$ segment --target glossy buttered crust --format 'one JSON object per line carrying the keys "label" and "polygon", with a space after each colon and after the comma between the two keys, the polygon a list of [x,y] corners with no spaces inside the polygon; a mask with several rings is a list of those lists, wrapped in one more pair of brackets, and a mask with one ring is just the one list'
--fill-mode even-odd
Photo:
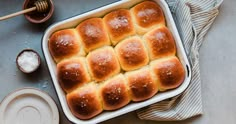
{"label": "glossy buttered crust", "polygon": [[117,59],[114,51],[112,47],[108,46],[107,46],[100,48],[93,51],[88,54],[87,58],[87,62],[89,70],[92,76],[95,81],[101,81],[105,80],[114,75],[119,73],[120,72],[120,68],[119,63]]}
{"label": "glossy buttered crust", "polygon": [[115,45],[120,41],[127,37],[135,34],[136,32],[135,33],[134,23],[131,17],[130,11],[126,9],[121,9],[108,13],[110,14],[105,15],[103,19],[104,21],[104,23],[110,37],[112,44]]}
{"label": "glossy buttered crust", "polygon": [[174,39],[171,33],[168,29],[169,28],[164,27],[160,27],[160,28],[155,29],[149,32],[144,35],[144,41],[147,46],[150,58],[150,60],[154,60],[160,58],[170,56],[174,56],[176,53],[176,48]]}
{"label": "glossy buttered crust", "polygon": [[136,36],[134,37],[128,38],[125,40],[119,43],[115,48],[116,54],[123,70],[128,71],[132,70],[137,69],[145,65],[149,62],[148,54],[143,42],[138,36]]}
{"label": "glossy buttered crust", "polygon": [[105,110],[114,110],[122,107],[129,103],[130,101],[128,90],[128,89],[125,78],[124,77],[122,74],[120,74],[108,80],[102,84],[100,89],[99,91],[101,98],[103,102],[104,111]]}
{"label": "glossy buttered crust", "polygon": [[157,78],[158,82],[157,81],[158,85],[160,91],[164,91],[166,90],[175,88],[182,84],[185,78],[185,71],[181,63],[178,59],[177,57],[173,56],[171,57],[167,57],[165,58],[152,61],[150,65],[151,67],[151,71],[156,78]]}
{"label": "glossy buttered crust", "polygon": [[91,78],[89,74],[85,63],[85,58],[83,57],[79,57],[81,58],[76,58],[64,60],[57,64],[57,74],[58,80],[62,89],[68,93],[80,86],[88,82],[90,82]]}
{"label": "glossy buttered crust", "polygon": [[157,93],[158,89],[157,85],[157,81],[151,74],[149,70],[149,67],[145,67],[143,68],[135,71],[127,72],[125,75],[127,79],[127,84],[129,88],[130,94],[133,101],[142,101],[147,99],[150,98]]}
{"label": "glossy buttered crust", "polygon": [[103,111],[102,104],[101,100],[100,99],[98,94],[97,87],[96,85],[91,83],[91,84],[86,85],[83,87],[79,88],[68,94],[67,95],[66,97],[68,105],[72,113],[77,117],[81,119],[89,119],[97,115]]}
{"label": "glossy buttered crust", "polygon": [[63,59],[68,58],[74,56],[84,55],[84,52],[80,44],[80,39],[78,34],[76,30],[74,29],[65,29],[63,30],[58,31],[54,33],[53,33],[49,40],[48,45],[50,53],[55,61],[58,62]]}
{"label": "glossy buttered crust", "polygon": [[80,119],[90,119],[105,110],[109,111],[118,109],[127,105],[130,101],[137,102],[143,101],[152,97],[158,92],[172,89],[181,85],[185,77],[185,71],[182,65],[176,56],[176,48],[174,39],[170,31],[166,28],[164,15],[159,5],[151,1],[145,1],[129,9],[118,9],[107,14],[102,18],[90,18],[81,22],[73,29],[66,29],[54,32],[49,40],[48,45],[50,53],[57,64],[57,75],[61,88],[65,91],[68,105],[73,115]]}
{"label": "glossy buttered crust", "polygon": [[165,26],[165,18],[162,10],[159,5],[154,2],[150,1],[146,1],[139,4],[138,4],[132,8],[131,9],[131,14],[133,18],[136,30],[137,33],[141,35],[149,31],[149,30],[159,26],[159,27],[164,26]]}
{"label": "glossy buttered crust", "polygon": [[83,45],[86,52],[88,52],[94,49],[101,47],[105,45],[110,45],[110,41],[107,33],[104,26],[103,21],[101,18],[92,18],[84,21],[77,26],[76,29],[78,32],[81,39],[81,41]]}

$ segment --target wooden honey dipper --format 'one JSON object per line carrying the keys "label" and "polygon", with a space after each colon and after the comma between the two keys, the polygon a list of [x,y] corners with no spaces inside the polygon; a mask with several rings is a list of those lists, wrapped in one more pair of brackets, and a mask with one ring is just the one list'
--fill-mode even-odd
{"label": "wooden honey dipper", "polygon": [[43,13],[41,12],[46,12],[48,10],[49,6],[48,2],[46,1],[48,0],[39,0],[34,3],[35,6],[21,11],[14,13],[1,17],[0,16],[0,21],[3,20],[5,20],[19,15],[31,12],[36,10],[38,12]]}

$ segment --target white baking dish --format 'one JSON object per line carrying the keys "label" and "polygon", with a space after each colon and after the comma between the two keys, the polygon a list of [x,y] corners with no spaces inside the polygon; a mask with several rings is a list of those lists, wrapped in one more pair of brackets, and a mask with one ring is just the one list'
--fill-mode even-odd
{"label": "white baking dish", "polygon": [[89,18],[94,17],[101,17],[106,14],[114,10],[121,8],[130,8],[140,2],[145,0],[123,0],[100,8],[99,8],[80,15],[73,17],[57,23],[51,26],[46,30],[42,40],[42,45],[43,51],[53,82],[60,102],[63,110],[68,119],[72,122],[81,124],[84,123],[92,123],[92,124],[101,122],[118,116],[127,113],[141,108],[152,104],[177,95],[181,93],[186,89],[190,82],[191,76],[190,65],[188,60],[180,38],[170,11],[168,7],[168,6],[164,0],[153,0],[156,2],[160,5],[163,10],[166,19],[167,25],[170,30],[172,33],[175,39],[177,48],[177,55],[179,58],[184,67],[186,72],[186,76],[184,81],[182,85],[179,87],[175,89],[160,93],[158,93],[153,97],[145,101],[136,103],[132,103],[132,102],[126,106],[120,109],[113,111],[104,111],[100,114],[97,116],[91,119],[87,120],[81,120],[75,117],[71,112],[67,104],[66,100],[66,96],[62,89],[61,88],[57,80],[56,69],[56,65],[51,56],[49,52],[48,45],[48,40],[52,33],[58,30],[75,27],[77,25],[82,21]]}

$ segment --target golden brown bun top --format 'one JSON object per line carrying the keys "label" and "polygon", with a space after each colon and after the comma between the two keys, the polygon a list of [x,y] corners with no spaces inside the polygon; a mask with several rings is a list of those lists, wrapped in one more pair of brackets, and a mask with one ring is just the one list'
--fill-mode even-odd
{"label": "golden brown bun top", "polygon": [[154,2],[150,1],[146,1],[144,2],[143,2],[137,5],[132,8],[133,15],[135,19],[137,24],[142,27],[144,28],[148,28],[155,25],[160,24],[166,25],[165,24],[165,20],[164,15],[162,11],[162,10],[159,5]]}
{"label": "golden brown bun top", "polygon": [[136,36],[127,39],[119,43],[116,47],[116,52],[118,56],[119,60],[121,64],[122,69],[124,69],[126,71],[133,70],[138,68],[142,66],[147,64],[149,60],[148,55],[148,54],[142,40],[138,37]]}
{"label": "golden brown bun top", "polygon": [[89,119],[93,117],[102,112],[102,106],[101,99],[100,101],[96,88],[97,87],[93,84],[89,84],[72,92],[68,94],[67,95],[67,99],[68,105],[73,114],[77,117],[81,119]]}
{"label": "golden brown bun top", "polygon": [[79,38],[77,33],[76,30],[72,29],[66,29],[58,31],[54,33],[53,33],[49,40],[49,50],[52,56],[56,62],[60,61],[61,59],[73,56],[78,54],[81,48],[79,42]]}
{"label": "golden brown bun top", "polygon": [[134,35],[135,33],[134,25],[130,14],[129,10],[123,9],[118,9],[120,10],[116,10],[112,12],[111,12],[104,17],[104,22],[109,33],[109,35],[114,45],[119,41],[130,35]]}
{"label": "golden brown bun top", "polygon": [[176,48],[174,39],[171,33],[167,28],[163,26],[163,27],[158,28],[151,31],[144,35],[144,40],[146,43],[150,53],[150,56],[151,60],[156,59],[161,57],[174,56],[176,53]]}
{"label": "golden brown bun top", "polygon": [[78,32],[81,39],[82,43],[83,44],[86,51],[86,52],[90,52],[89,51],[102,46],[105,45],[110,45],[110,41],[107,33],[104,26],[103,22],[101,18],[90,18],[92,19],[88,19],[79,24],[76,29],[77,29]]}
{"label": "golden brown bun top", "polygon": [[153,69],[154,73],[158,78],[160,82],[160,84],[159,84],[162,91],[164,90],[171,89],[178,87],[184,81],[185,77],[185,71],[182,65],[178,59],[179,58],[173,57],[163,59],[154,61],[151,65]]}
{"label": "golden brown bun top", "polygon": [[157,83],[151,75],[151,74],[148,67],[144,67],[144,68],[134,71],[128,72],[127,71],[126,76],[128,84],[131,94],[132,100],[135,101],[142,101],[147,99],[151,97],[156,94],[158,90]]}
{"label": "golden brown bun top", "polygon": [[111,76],[120,72],[120,68],[119,63],[114,52],[113,48],[111,47],[106,46],[95,50],[89,53],[87,57],[87,61],[90,72],[93,77],[96,81],[100,81],[105,80]]}
{"label": "golden brown bun top", "polygon": [[127,88],[124,76],[120,74],[121,75],[116,76],[109,80],[105,82],[105,83],[101,88],[101,97],[103,101],[103,105],[105,110],[114,110],[119,108],[129,103],[130,100],[128,92],[128,88]]}
{"label": "golden brown bun top", "polygon": [[77,88],[77,87],[82,85],[90,81],[90,77],[86,68],[85,62],[85,58],[81,58],[83,57],[79,58],[75,58],[61,61],[61,62],[57,64],[57,74],[58,80],[60,84],[64,91],[69,92]]}

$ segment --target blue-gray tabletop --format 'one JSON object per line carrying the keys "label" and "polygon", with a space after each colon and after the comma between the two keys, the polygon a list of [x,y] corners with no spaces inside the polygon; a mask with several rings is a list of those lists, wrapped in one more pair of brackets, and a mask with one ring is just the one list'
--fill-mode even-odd
{"label": "blue-gray tabletop", "polygon": [[[60,124],[70,124],[66,117],[64,116],[48,71],[42,51],[41,44],[41,39],[47,27],[56,22],[85,12],[102,6],[111,3],[118,1],[119,0],[70,0],[66,1],[62,0],[54,0],[55,10],[53,17],[48,22],[41,24],[33,24],[27,21],[24,16],[20,16],[0,22],[0,100],[3,100],[4,97],[11,92],[17,89],[25,87],[36,87],[48,93],[55,101],[58,107],[60,114]],[[179,122],[161,122],[140,120],[137,116],[135,112],[132,112],[107,121],[102,123],[107,124],[113,123],[126,124],[132,123],[139,124],[153,124],[157,123],[166,124],[220,124],[224,123],[227,124],[236,124],[236,66],[236,59],[236,40],[236,7],[235,9],[236,1],[234,0],[225,0],[220,9],[220,13],[206,37],[200,51],[200,63],[202,87],[203,109],[204,115],[196,117]],[[18,53],[25,48],[30,48],[35,50],[40,54],[42,61],[41,67],[35,73],[27,75],[19,71],[15,63],[15,60]],[[0,0],[0,16],[2,16],[22,9],[23,0]]]}

